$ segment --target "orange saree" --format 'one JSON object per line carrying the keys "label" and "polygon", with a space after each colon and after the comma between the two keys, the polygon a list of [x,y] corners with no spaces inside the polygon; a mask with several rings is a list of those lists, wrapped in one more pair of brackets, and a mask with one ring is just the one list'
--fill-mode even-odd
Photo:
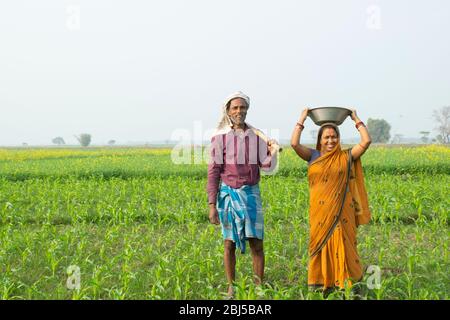
{"label": "orange saree", "polygon": [[[357,250],[356,230],[358,225],[369,223],[370,214],[360,158],[353,162],[348,176],[348,161],[351,155],[349,150],[342,151],[339,143],[333,150],[312,162],[308,169],[308,176],[310,192],[310,236],[309,253],[310,257],[308,269],[308,285],[316,287],[330,288],[336,286],[344,288],[347,281],[350,286],[352,282],[361,280],[363,273]],[[347,179],[349,184],[346,192]]]}

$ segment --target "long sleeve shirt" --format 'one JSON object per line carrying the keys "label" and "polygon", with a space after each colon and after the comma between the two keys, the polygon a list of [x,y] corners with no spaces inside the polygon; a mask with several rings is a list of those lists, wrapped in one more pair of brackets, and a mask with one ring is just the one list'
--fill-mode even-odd
{"label": "long sleeve shirt", "polygon": [[247,128],[243,133],[236,133],[232,130],[225,134],[220,134],[213,137],[211,141],[211,158],[208,167],[208,180],[207,185],[208,203],[216,203],[217,194],[219,189],[220,181],[233,188],[239,188],[245,185],[254,185],[258,183],[260,179],[260,168],[265,171],[269,172],[273,170],[276,165],[276,156],[271,157],[267,144],[250,129]]}

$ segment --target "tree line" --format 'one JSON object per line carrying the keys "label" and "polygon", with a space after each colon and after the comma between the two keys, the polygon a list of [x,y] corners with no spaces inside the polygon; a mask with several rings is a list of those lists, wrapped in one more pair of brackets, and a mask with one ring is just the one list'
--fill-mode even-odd
{"label": "tree line", "polygon": [[[422,136],[420,138],[423,143],[435,142],[443,144],[450,144],[450,106],[445,106],[440,109],[434,110],[432,116],[436,125],[433,129],[439,134],[430,140],[430,131],[421,131],[418,133]],[[387,143],[391,140],[391,143],[400,143],[404,135],[397,134],[391,139],[390,131],[391,127],[387,121],[383,119],[373,119],[369,118],[367,124],[368,130],[372,138],[372,141],[376,143]]]}
{"label": "tree line", "polygon": [[[83,133],[78,136],[75,136],[75,137],[81,146],[86,147],[90,145],[91,144],[92,136],[92,135],[87,133]],[[64,139],[61,137],[59,136],[52,139],[52,143],[60,146],[66,144]],[[109,140],[108,143],[109,146],[115,145],[116,141],[114,140]]]}
{"label": "tree line", "polygon": [[[422,143],[437,142],[443,144],[450,144],[450,106],[445,106],[440,109],[434,110],[432,115],[436,125],[435,129],[439,134],[434,138],[430,140],[430,131],[420,131],[421,139]],[[374,143],[400,143],[403,137],[401,134],[395,134],[391,141],[391,126],[385,119],[375,119],[369,118],[367,122],[368,130]],[[78,136],[75,136],[81,146],[86,147],[90,145],[92,138],[91,134],[83,133]],[[53,144],[60,145],[65,145],[65,140],[61,137],[55,137],[52,141]],[[116,141],[111,139],[108,143],[109,146],[115,145]],[[314,129],[312,135],[316,132]]]}

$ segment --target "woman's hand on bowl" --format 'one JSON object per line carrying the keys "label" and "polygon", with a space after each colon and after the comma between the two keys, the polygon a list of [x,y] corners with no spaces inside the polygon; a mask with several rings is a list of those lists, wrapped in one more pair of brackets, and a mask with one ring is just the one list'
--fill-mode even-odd
{"label": "woman's hand on bowl", "polygon": [[301,114],[298,122],[302,124],[304,123],[308,115],[309,109],[307,106],[302,112]]}
{"label": "woman's hand on bowl", "polygon": [[356,122],[359,118],[358,117],[356,113],[356,110],[354,109],[349,109],[352,111],[351,115],[351,119]]}

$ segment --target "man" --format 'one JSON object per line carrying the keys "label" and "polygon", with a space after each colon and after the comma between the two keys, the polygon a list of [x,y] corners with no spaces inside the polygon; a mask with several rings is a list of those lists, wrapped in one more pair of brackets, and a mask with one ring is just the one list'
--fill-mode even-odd
{"label": "man", "polygon": [[228,297],[232,298],[234,294],[233,283],[235,281],[236,247],[240,247],[241,253],[245,252],[245,240],[249,241],[251,250],[256,284],[261,284],[264,274],[264,252],[263,247],[264,225],[261,199],[259,190],[260,168],[266,171],[272,171],[276,165],[276,154],[279,147],[274,141],[265,142],[261,137],[259,131],[245,122],[250,103],[250,98],[241,92],[236,92],[227,98],[222,108],[222,117],[216,132],[211,141],[211,160],[208,167],[208,181],[207,186],[209,209],[209,219],[212,224],[221,224],[224,243],[224,261],[225,271],[228,282]]}

